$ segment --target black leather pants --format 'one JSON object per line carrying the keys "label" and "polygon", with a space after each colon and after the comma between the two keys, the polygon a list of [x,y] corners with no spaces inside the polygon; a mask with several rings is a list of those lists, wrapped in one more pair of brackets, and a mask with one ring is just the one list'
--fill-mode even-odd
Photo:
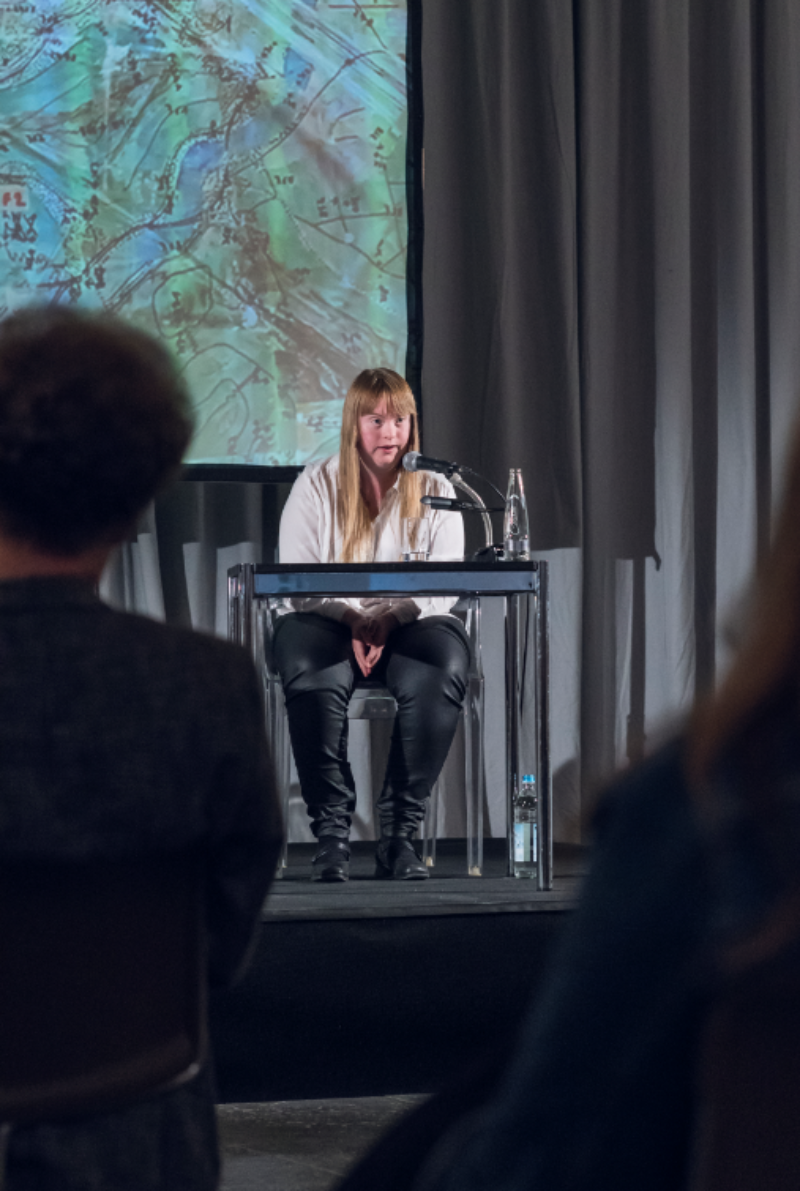
{"label": "black leather pants", "polygon": [[[431,616],[397,628],[388,638],[381,657],[370,678],[387,687],[398,704],[385,780],[377,806],[382,835],[412,835],[423,817],[426,801],[445,761],[455,731],[467,684],[470,647],[460,622],[449,616]],[[282,616],[275,629],[275,661],[283,682],[291,740],[301,788],[315,834],[347,838],[355,803],[354,780],[347,759],[348,703],[361,675],[353,654],[349,627],[312,612]]]}

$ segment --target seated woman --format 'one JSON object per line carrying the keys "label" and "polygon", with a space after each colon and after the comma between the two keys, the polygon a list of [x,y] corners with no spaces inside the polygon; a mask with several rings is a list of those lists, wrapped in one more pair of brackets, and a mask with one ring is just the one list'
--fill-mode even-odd
{"label": "seated woman", "polygon": [[[292,744],[302,792],[319,846],[312,862],[313,880],[342,882],[348,878],[350,821],[355,805],[354,782],[346,754],[348,701],[358,680],[377,680],[392,692],[398,707],[385,780],[378,804],[380,824],[376,877],[422,880],[429,875],[411,843],[450,746],[465,693],[470,651],[461,622],[449,612],[452,599],[322,599],[302,601],[301,610],[281,617],[276,628],[275,660],[283,682]],[[402,470],[403,454],[418,449],[417,410],[407,381],[389,368],[365,369],[355,379],[344,401],[340,454],[308,466],[295,483],[283,512],[280,530],[281,563],[395,562],[400,560],[402,519],[422,515],[421,495],[454,496],[453,487],[442,477]],[[460,560],[464,553],[463,524],[459,513],[430,510],[431,559]]]}

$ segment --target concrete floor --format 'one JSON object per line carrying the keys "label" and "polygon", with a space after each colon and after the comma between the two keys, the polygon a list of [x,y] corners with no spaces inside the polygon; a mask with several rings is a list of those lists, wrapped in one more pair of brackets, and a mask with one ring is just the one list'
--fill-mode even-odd
{"label": "concrete floor", "polygon": [[231,1104],[217,1108],[223,1162],[222,1191],[330,1191],[355,1161],[390,1124],[423,1100],[424,1096],[398,1095],[372,1098],[290,1101],[261,1104]]}

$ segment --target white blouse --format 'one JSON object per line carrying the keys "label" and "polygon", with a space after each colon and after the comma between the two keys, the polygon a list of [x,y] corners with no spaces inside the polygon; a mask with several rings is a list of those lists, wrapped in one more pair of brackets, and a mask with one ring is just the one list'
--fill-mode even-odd
{"label": "white blouse", "polygon": [[[335,455],[321,462],[309,464],[295,482],[282,513],[279,538],[279,559],[281,563],[330,563],[341,561],[342,542],[337,516],[339,457]],[[313,598],[291,601],[295,610],[312,611],[340,620],[348,607],[373,616],[390,609],[403,625],[419,617],[446,614],[455,602],[451,597],[420,597],[416,599],[394,597],[338,598]],[[383,499],[379,513],[374,523],[371,551],[363,561],[399,562],[401,555],[400,494],[397,480]],[[427,508],[424,513],[431,522],[431,561],[461,561],[464,551],[464,533],[462,517],[460,512]],[[456,489],[442,476],[421,472],[423,493],[454,498]]]}

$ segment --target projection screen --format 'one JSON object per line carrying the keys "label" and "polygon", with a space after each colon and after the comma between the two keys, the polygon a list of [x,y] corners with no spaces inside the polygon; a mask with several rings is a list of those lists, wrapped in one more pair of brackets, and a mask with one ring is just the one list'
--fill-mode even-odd
{"label": "projection screen", "polygon": [[35,301],[74,303],[118,313],[163,338],[184,369],[196,404],[198,426],[188,463],[282,468],[300,465],[335,451],[342,397],[357,370],[380,364],[403,371],[406,351],[406,0],[0,0],[0,219],[0,315]]}

